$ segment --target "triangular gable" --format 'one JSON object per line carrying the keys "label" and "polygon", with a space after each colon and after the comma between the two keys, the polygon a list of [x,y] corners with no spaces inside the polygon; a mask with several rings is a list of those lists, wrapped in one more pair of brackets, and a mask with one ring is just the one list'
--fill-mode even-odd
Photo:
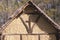
{"label": "triangular gable", "polygon": [[2,27],[0,32],[2,32],[13,20],[19,15],[21,15],[24,9],[28,7],[27,6],[31,5],[35,7],[38,11],[39,12],[46,17],[46,18],[51,24],[52,25],[57,29],[59,29],[60,31],[60,26],[56,23],[47,15],[45,15],[47,14],[43,12],[37,5],[30,1],[24,5],[14,12],[13,14],[9,19]]}

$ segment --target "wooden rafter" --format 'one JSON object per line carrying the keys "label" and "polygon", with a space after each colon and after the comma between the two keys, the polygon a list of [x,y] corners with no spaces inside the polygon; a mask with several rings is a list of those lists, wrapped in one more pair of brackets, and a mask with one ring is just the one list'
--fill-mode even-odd
{"label": "wooden rafter", "polygon": [[44,16],[47,20],[50,20],[48,21],[52,24],[50,25],[54,25],[52,26],[54,27],[59,30],[60,30],[60,26],[55,22],[44,12],[35,4],[32,2],[30,1],[24,5],[14,12],[13,14],[7,22],[7,23],[4,24],[0,30],[0,33],[12,22],[17,16],[21,14],[24,9],[29,5],[31,5],[35,7],[38,11],[38,12]]}

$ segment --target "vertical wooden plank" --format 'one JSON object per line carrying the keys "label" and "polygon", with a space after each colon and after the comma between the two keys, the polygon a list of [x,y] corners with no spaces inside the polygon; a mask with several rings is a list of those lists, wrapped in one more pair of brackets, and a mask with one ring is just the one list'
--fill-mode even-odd
{"label": "vertical wooden plank", "polygon": [[20,40],[22,40],[22,35],[20,35]]}
{"label": "vertical wooden plank", "polygon": [[60,39],[59,36],[59,30],[56,31],[58,32],[54,35],[56,36],[56,40],[59,40]]}
{"label": "vertical wooden plank", "polygon": [[22,40],[38,40],[38,35],[23,35],[22,38]]}
{"label": "vertical wooden plank", "polygon": [[40,40],[40,35],[38,35],[38,40]]}
{"label": "vertical wooden plank", "polygon": [[41,40],[56,40],[56,38],[54,34],[50,35],[42,35],[40,36]]}
{"label": "vertical wooden plank", "polygon": [[29,33],[32,33],[31,22],[30,16],[29,18],[29,24],[28,22],[29,28]]}
{"label": "vertical wooden plank", "polygon": [[0,33],[0,40],[2,39],[2,35]]}
{"label": "vertical wooden plank", "polygon": [[28,40],[28,35],[22,35],[22,40]]}
{"label": "vertical wooden plank", "polygon": [[4,40],[5,39],[5,35],[2,35],[1,38],[1,40]]}
{"label": "vertical wooden plank", "polygon": [[20,40],[20,36],[18,35],[6,35],[4,38],[4,40]]}

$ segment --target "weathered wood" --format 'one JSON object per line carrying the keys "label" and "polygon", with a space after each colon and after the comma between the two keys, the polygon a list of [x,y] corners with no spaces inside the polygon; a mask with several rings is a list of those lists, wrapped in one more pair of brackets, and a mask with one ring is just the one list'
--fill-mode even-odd
{"label": "weathered wood", "polygon": [[29,29],[27,25],[25,24],[24,20],[20,17],[21,20],[27,31],[29,34]]}
{"label": "weathered wood", "polygon": [[20,40],[22,40],[22,35],[20,35]]}
{"label": "weathered wood", "polygon": [[57,30],[56,36],[56,40],[60,40],[59,34],[60,36],[59,30]]}
{"label": "weathered wood", "polygon": [[40,40],[40,35],[38,35],[38,40]]}
{"label": "weathered wood", "polygon": [[0,40],[2,40],[2,34],[0,32]]}
{"label": "weathered wood", "polygon": [[10,35],[55,35],[57,33],[42,33],[38,34],[4,34],[5,36]]}
{"label": "weathered wood", "polygon": [[[27,6],[24,6],[25,8],[22,10],[22,11],[19,10],[19,11],[18,11],[19,13],[17,14],[17,12],[16,13],[15,12],[13,16],[11,16],[12,19],[11,19],[12,22],[9,25],[7,25],[7,27],[3,30],[3,35],[9,35],[8,37],[5,38],[9,39],[10,36],[10,39],[12,40],[13,39],[15,40],[16,39],[17,40],[18,38],[20,38],[20,35],[22,36],[21,38],[21,40],[38,40],[39,39],[39,40],[56,40],[56,37],[55,34],[56,34],[56,29],[59,29],[59,28],[56,28],[56,29],[52,27],[60,27],[59,25],[56,24],[52,19],[49,18],[42,10],[40,10],[40,8],[33,3],[31,2],[30,1],[27,3],[28,5]],[[24,9],[27,8],[29,5],[32,5],[32,7],[38,10],[37,13],[41,14],[39,15],[38,18],[37,17],[36,15],[35,16],[34,15],[32,16],[25,13],[23,11],[24,15],[22,15],[20,17],[16,18],[18,14],[19,16],[20,12],[22,12]],[[25,23],[25,21],[29,21],[29,23],[28,26],[26,25],[27,23]],[[32,29],[31,25],[33,25],[35,23],[35,25],[34,26],[33,29]],[[38,36],[35,35],[40,35],[39,38],[38,38]],[[50,23],[47,22],[49,19]],[[51,22],[53,25],[51,25]],[[40,15],[42,15],[40,16]],[[28,19],[30,19],[28,20]],[[19,35],[17,36],[17,35]],[[14,37],[12,38],[12,37]],[[19,12],[20,11],[20,12]],[[29,12],[28,12],[29,13]],[[17,15],[16,14],[17,14]],[[23,18],[23,19],[22,19]],[[37,19],[36,18],[37,18]],[[13,19],[13,20],[12,20]],[[21,20],[20,19],[21,19]],[[36,20],[35,19],[36,19]],[[14,35],[14,36],[13,35]],[[16,35],[16,36],[15,36]],[[23,35],[23,36],[22,36]],[[16,38],[17,37],[17,38]],[[38,38],[38,39],[37,39]]]}
{"label": "weathered wood", "polygon": [[0,33],[12,22],[17,16],[21,14],[21,12],[26,8],[24,7],[28,6],[28,4],[24,4],[21,8],[17,9],[11,17],[10,16],[11,19],[6,22],[2,27]]}

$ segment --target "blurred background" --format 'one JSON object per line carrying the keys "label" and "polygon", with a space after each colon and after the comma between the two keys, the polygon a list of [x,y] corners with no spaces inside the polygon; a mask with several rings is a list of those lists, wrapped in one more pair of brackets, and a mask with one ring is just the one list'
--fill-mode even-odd
{"label": "blurred background", "polygon": [[[0,1],[0,26],[1,26],[7,22],[10,15],[11,16],[13,13],[14,12],[23,5],[28,1],[30,0],[1,0]],[[60,0],[31,0],[32,1],[38,6],[50,17],[56,22],[60,25]]]}

